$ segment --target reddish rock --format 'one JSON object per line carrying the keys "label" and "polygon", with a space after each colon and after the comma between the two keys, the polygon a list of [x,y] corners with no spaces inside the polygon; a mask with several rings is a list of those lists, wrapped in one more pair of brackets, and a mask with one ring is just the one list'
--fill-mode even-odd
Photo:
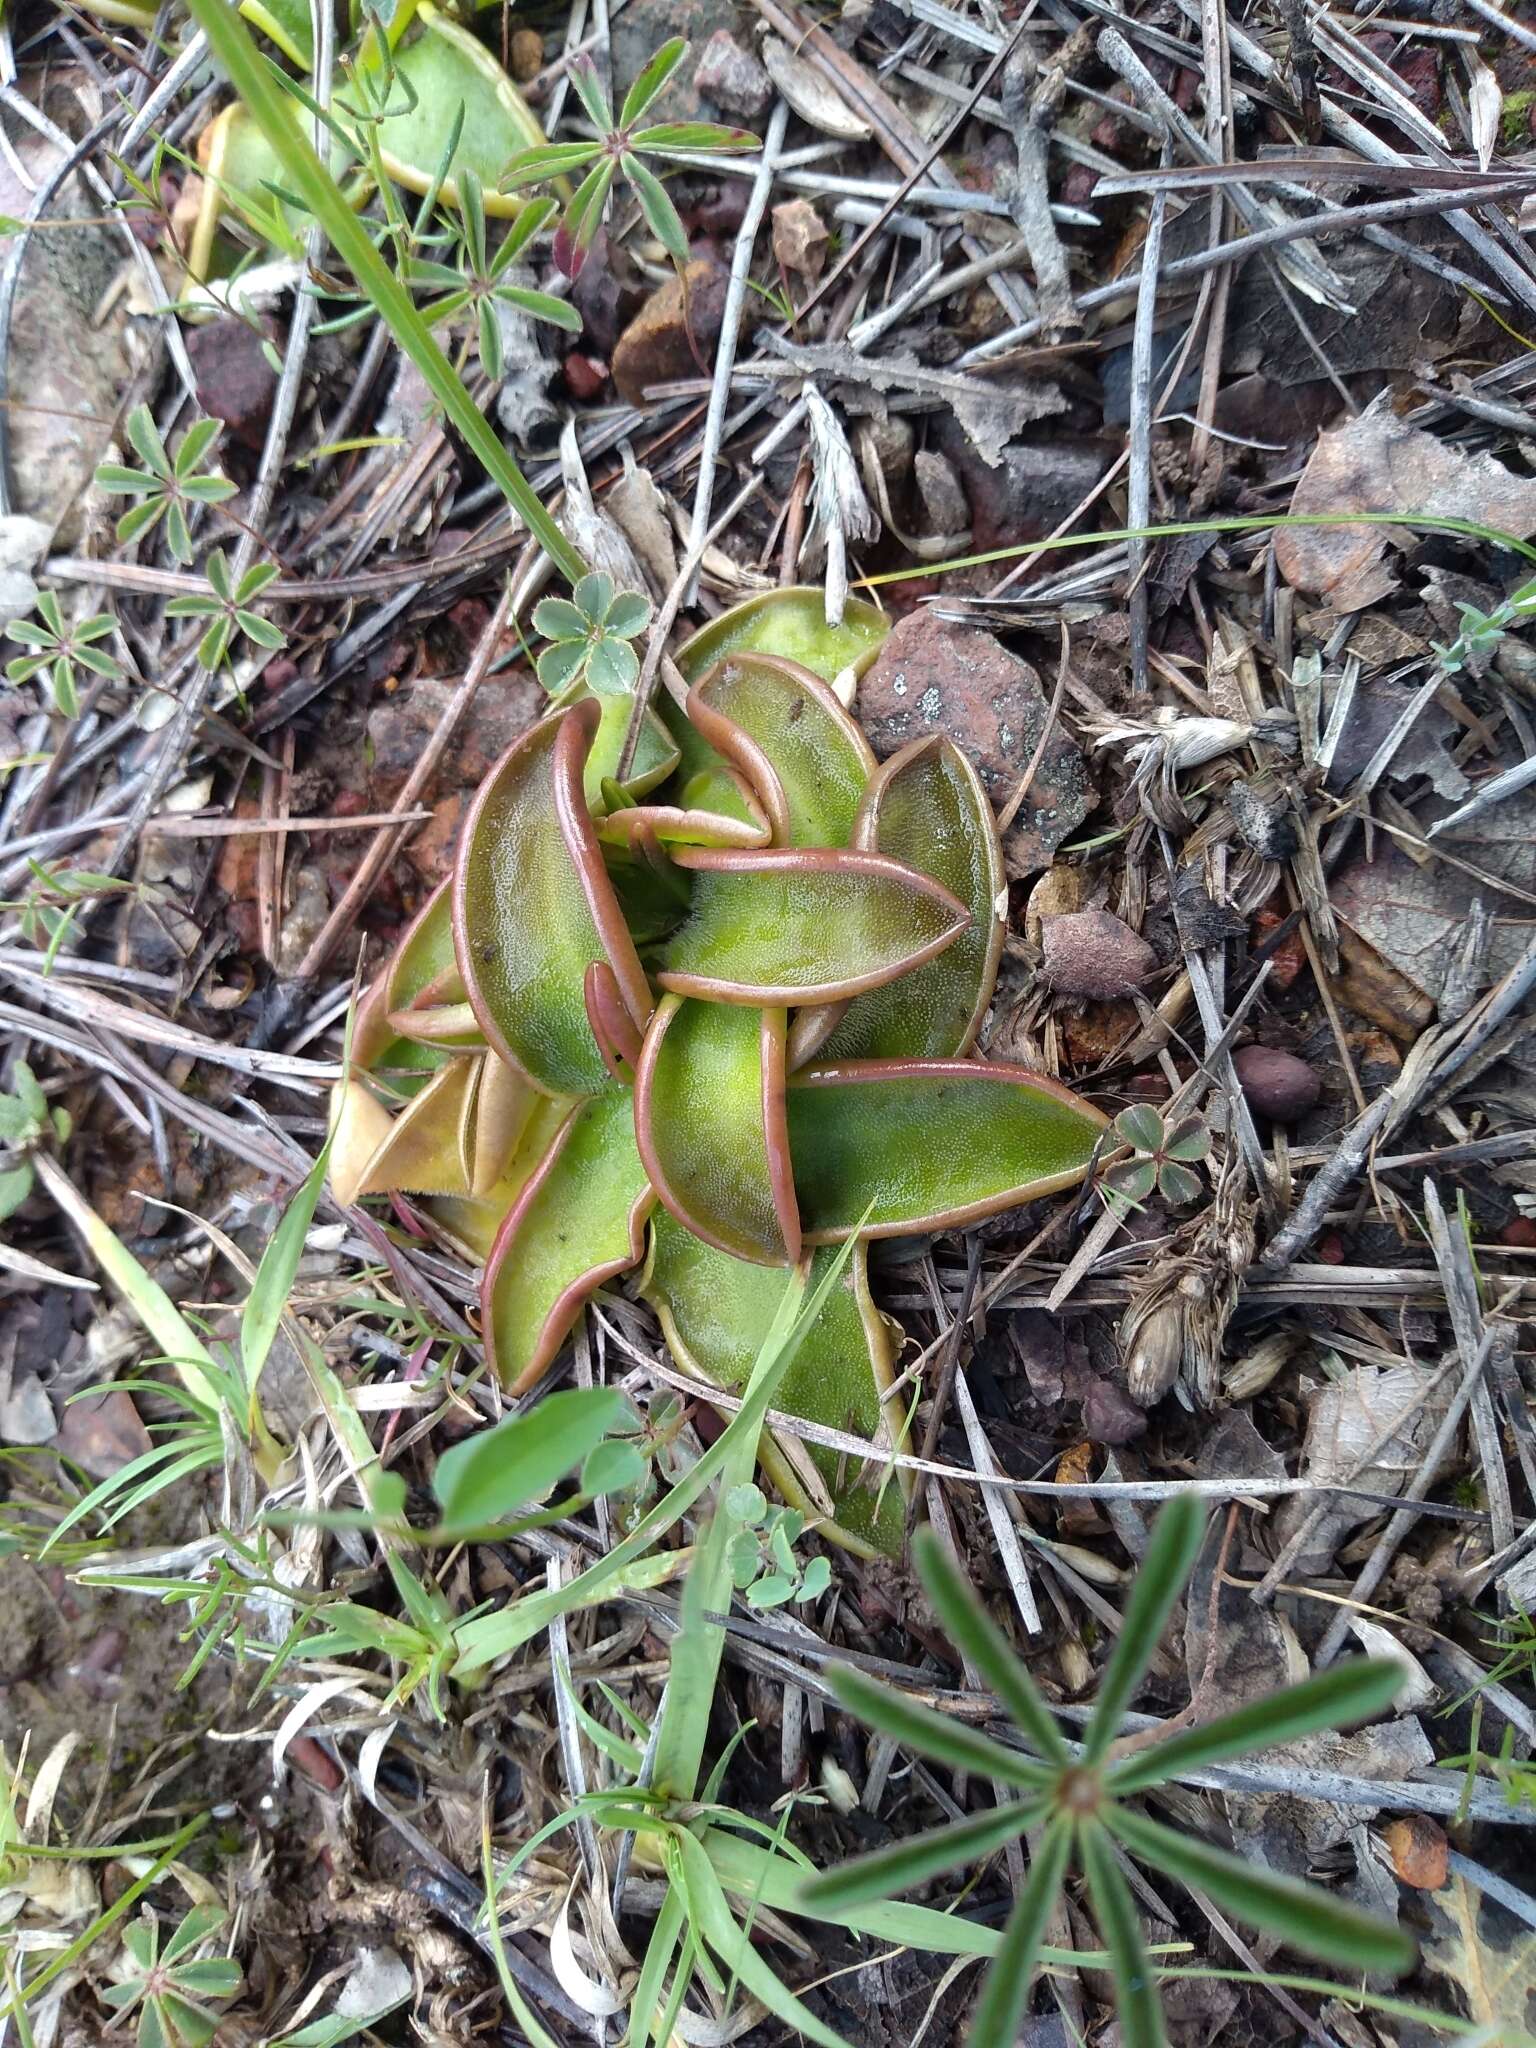
{"label": "reddish rock", "polygon": [[706,40],[693,76],[696,90],[725,112],[752,122],[766,110],[773,95],[772,85],[764,66],[726,29],[719,29]]}
{"label": "reddish rock", "polygon": [[[896,624],[858,688],[857,710],[877,756],[887,757],[912,740],[932,732],[944,733],[970,756],[996,807],[1009,802],[1044,733],[1048,701],[1035,669],[1013,655],[988,631],[945,622],[931,608],[911,613]],[[1074,742],[1058,727],[1052,734],[1007,844],[1010,866],[1019,873],[1046,866],[1057,845],[1087,816],[1090,798],[1084,760]]]}
{"label": "reddish rock", "polygon": [[263,447],[278,379],[264,348],[277,339],[277,329],[259,332],[244,320],[230,314],[189,330],[185,339],[197,386],[198,401],[207,416],[222,420],[230,436],[256,452]]}
{"label": "reddish rock", "polygon": [[571,395],[579,400],[588,401],[597,397],[607,382],[609,374],[608,365],[599,358],[578,351],[574,351],[565,358],[563,366],[563,379]]}
{"label": "reddish rock", "polygon": [[1234,1069],[1251,1109],[1275,1122],[1292,1124],[1317,1105],[1322,1093],[1321,1079],[1307,1063],[1295,1055],[1270,1047],[1251,1045],[1240,1049],[1234,1056]]}
{"label": "reddish rock", "polygon": [[612,360],[612,376],[620,396],[629,405],[641,406],[649,386],[708,373],[720,337],[725,307],[727,272],[715,264],[699,258],[689,264],[682,278],[674,278],[651,294],[619,339]]}
{"label": "reddish rock", "polygon": [[[428,794],[474,786],[517,736],[542,715],[548,699],[534,676],[519,668],[487,678],[458,727]],[[427,746],[458,686],[454,678],[421,678],[380,700],[369,713],[367,730],[371,757],[369,793],[373,807],[382,809],[391,804]]]}
{"label": "reddish rock", "polygon": [[1152,947],[1121,920],[1103,909],[1088,909],[1043,920],[1042,941],[1045,979],[1060,993],[1099,999],[1122,998],[1141,986],[1156,969],[1158,962]]}
{"label": "reddish rock", "polygon": [[427,886],[434,886],[448,874],[463,821],[472,799],[472,791],[460,790],[434,804],[432,818],[417,828],[405,848],[405,857]]}

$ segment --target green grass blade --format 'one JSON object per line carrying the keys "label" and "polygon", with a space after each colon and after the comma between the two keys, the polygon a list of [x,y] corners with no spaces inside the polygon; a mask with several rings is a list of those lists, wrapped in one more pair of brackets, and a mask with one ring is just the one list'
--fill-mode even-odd
{"label": "green grass blade", "polygon": [[1028,1791],[1038,1791],[1053,1775],[1047,1767],[1023,1758],[985,1733],[904,1697],[901,1693],[845,1665],[829,1671],[829,1679],[842,1704],[869,1725],[927,1757],[957,1770],[973,1772]]}
{"label": "green grass blade", "polygon": [[919,1574],[942,1624],[961,1655],[969,1660],[1043,1759],[1063,1766],[1070,1762],[1070,1754],[1046,1702],[1001,1629],[992,1620],[932,1529],[918,1531],[913,1547]]}
{"label": "green grass blade", "polygon": [[1013,2048],[1022,2024],[1039,1959],[1044,1930],[1061,1889],[1072,1841],[1072,1824],[1065,1816],[1058,1815],[1046,1826],[1024,1888],[1006,1924],[998,1953],[987,1973],[971,2023],[967,2048]]}
{"label": "green grass blade", "polygon": [[669,1887],[656,1917],[630,2001],[628,2037],[634,2048],[649,2048],[652,2040],[663,2041],[666,2037],[658,2033],[654,2023],[661,2017],[662,1995],[668,1968],[677,1949],[685,1918],[683,1899],[678,1891]]}
{"label": "green grass blade", "polygon": [[913,1837],[908,1836],[803,1882],[799,1888],[797,1910],[831,1917],[884,1900],[954,1868],[983,1858],[1015,1839],[1044,1815],[1044,1802],[1038,1798],[991,1809]]}
{"label": "green grass blade", "polygon": [[822,2022],[778,1977],[762,1959],[732,1911],[702,1844],[692,1835],[682,1831],[673,1839],[680,1858],[688,1915],[697,1933],[758,2001],[795,2032],[825,2048],[851,2048],[844,2038]]}
{"label": "green grass blade", "polygon": [[330,1142],[328,1138],[316,1163],[289,1204],[265,1248],[241,1316],[240,1344],[247,1391],[252,1399],[291,1295],[306,1238],[329,1165]]}
{"label": "green grass blade", "polygon": [[513,1650],[548,1626],[551,1618],[603,1598],[704,1493],[730,1461],[743,1436],[756,1445],[779,1382],[820,1313],[828,1295],[841,1278],[855,1240],[851,1234],[808,1299],[804,1299],[804,1277],[797,1272],[788,1277],[778,1313],[753,1366],[739,1412],[718,1439],[626,1538],[562,1589],[529,1596],[503,1612],[466,1623],[461,1632],[457,1674],[465,1676]]}
{"label": "green grass blade", "polygon": [[1169,1499],[1154,1522],[1145,1558],[1139,1567],[1126,1608],[1121,1631],[1104,1673],[1081,1757],[1085,1767],[1101,1763],[1118,1731],[1119,1723],[1155,1652],[1166,1623],[1190,1573],[1204,1534],[1205,1513],[1196,1495],[1182,1494]]}
{"label": "green grass blade", "polygon": [[1416,1948],[1409,1936],[1379,1918],[1313,1885],[1266,1871],[1230,1853],[1169,1828],[1132,1809],[1112,1807],[1105,1822],[1137,1859],[1195,1889],[1211,1894],[1232,1916],[1275,1934],[1294,1947],[1330,1963],[1360,1971],[1399,1974],[1412,1966]]}
{"label": "green grass blade", "polygon": [[230,0],[187,0],[191,14],[282,165],[288,183],[320,226],[470,449],[563,576],[574,583],[586,567],[512,459],[440,349],[412,299],[378,251],[304,133],[293,124],[283,95]]}
{"label": "green grass blade", "polygon": [[1097,1822],[1088,1822],[1079,1832],[1081,1858],[1095,1918],[1110,1953],[1122,2048],[1168,2048],[1160,1997],[1146,1952],[1136,1907],[1128,1884],[1116,1861],[1108,1836]]}
{"label": "green grass blade", "polygon": [[1159,1742],[1110,1770],[1108,1788],[1117,1795],[1140,1791],[1187,1772],[1369,1717],[1387,1708],[1402,1685],[1403,1669],[1389,1659],[1356,1659],[1334,1667],[1311,1678]]}
{"label": "green grass blade", "polygon": [[173,1365],[188,1391],[209,1414],[218,1413],[220,1367],[170,1298],[86,1202],[46,1152],[33,1153],[32,1162],[39,1178],[86,1243],[87,1248],[117,1287],[144,1328]]}

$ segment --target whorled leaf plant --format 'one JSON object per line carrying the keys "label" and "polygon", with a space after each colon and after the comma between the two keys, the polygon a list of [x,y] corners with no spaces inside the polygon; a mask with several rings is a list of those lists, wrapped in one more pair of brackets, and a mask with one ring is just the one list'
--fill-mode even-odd
{"label": "whorled leaf plant", "polygon": [[764,1446],[764,1465],[793,1503],[866,1552],[899,1544],[902,1500],[882,1470],[901,1433],[887,1406],[896,1345],[870,1291],[868,1241],[972,1222],[1083,1179],[1105,1124],[1101,1113],[1052,1080],[971,1052],[995,984],[1006,900],[998,833],[978,777],[958,748],[926,737],[879,766],[830,680],[871,660],[886,627],[873,607],[850,602],[841,627],[827,629],[819,591],[784,591],[719,618],[678,654],[688,696],[649,714],[632,774],[616,779],[634,696],[578,681],[494,766],[468,814],[451,879],[422,910],[359,1010],[333,1154],[333,1181],[342,1200],[383,1193],[428,1196],[439,1224],[485,1261],[481,1314],[488,1354],[505,1385],[522,1392],[543,1376],[596,1288],[635,1267],[680,1365],[717,1385],[741,1383],[790,1267],[815,1280],[835,1245],[857,1238],[848,1269],[778,1393],[783,1409],[885,1449],[865,1462],[788,1436]]}
{"label": "whorled leaf plant", "polygon": [[975,2006],[967,2048],[1011,2048],[1022,2024],[1047,1925],[1070,1870],[1077,1869],[1110,1957],[1123,2048],[1164,2048],[1166,2036],[1160,1996],[1123,1866],[1126,1857],[1215,1900],[1223,1911],[1349,1973],[1402,1972],[1413,1963],[1414,1943],[1399,1929],[1318,1887],[1268,1870],[1147,1815],[1141,1797],[1187,1774],[1380,1713],[1400,1687],[1403,1672],[1392,1660],[1353,1660],[1214,1718],[1141,1741],[1121,1736],[1121,1725],[1199,1553],[1206,1523],[1198,1499],[1186,1494],[1171,1499],[1158,1515],[1081,1745],[1070,1745],[1023,1664],[931,1532],[921,1531],[914,1546],[923,1585],[952,1644],[991,1690],[1023,1740],[1023,1751],[915,1701],[852,1668],[834,1669],[831,1681],[844,1706],[880,1733],[934,1761],[1013,1789],[1016,1797],[922,1835],[901,1840],[810,1880],[800,1889],[800,1909],[834,1915],[869,1908],[1031,1835],[1032,1861]]}

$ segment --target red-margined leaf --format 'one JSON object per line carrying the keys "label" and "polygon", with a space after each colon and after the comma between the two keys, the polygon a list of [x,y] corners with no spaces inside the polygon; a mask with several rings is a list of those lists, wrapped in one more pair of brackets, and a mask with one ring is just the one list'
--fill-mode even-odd
{"label": "red-margined leaf", "polygon": [[578,188],[554,236],[553,253],[556,266],[572,280],[579,274],[598,229],[617,168],[616,159],[603,155],[593,166]]}
{"label": "red-margined leaf", "polygon": [[1204,1536],[1206,1521],[1204,1509],[1195,1494],[1178,1494],[1163,1505],[1154,1522],[1146,1552],[1134,1578],[1121,1629],[1103,1675],[1082,1751],[1083,1766],[1101,1765],[1119,1730],[1120,1722],[1155,1653],[1164,1628],[1192,1570]]}
{"label": "red-margined leaf", "polygon": [[481,1293],[482,1323],[489,1362],[511,1393],[527,1391],[548,1368],[591,1294],[607,1279],[640,1262],[645,1221],[655,1198],[634,1144],[632,1108],[628,1090],[611,1087],[575,1107],[509,1213],[485,1267]]}
{"label": "red-margined leaf", "polygon": [[698,122],[659,124],[635,133],[629,138],[633,148],[653,153],[681,151],[709,153],[749,151],[760,147],[760,139],[749,130],[719,124]]}
{"label": "red-margined leaf", "polygon": [[[876,770],[876,761],[862,732],[821,678],[799,665],[744,651],[719,662],[688,695],[688,713],[697,727],[723,757],[733,762],[769,805],[777,845],[802,847],[844,847],[850,843],[866,785]],[[871,846],[864,850],[897,852]]]}
{"label": "red-margined leaf", "polygon": [[830,683],[845,669],[860,674],[873,661],[891,626],[888,617],[864,599],[848,598],[839,625],[827,625],[825,592],[818,587],[796,587],[762,593],[727,610],[688,640],[677,655],[679,669],[690,684],[698,682],[718,661],[735,652],[754,651],[797,663]]}
{"label": "red-margined leaf", "polygon": [[588,965],[584,979],[584,999],[588,1020],[595,1042],[612,1078],[626,1085],[632,1081],[634,1068],[639,1060],[642,1038],[621,996],[616,978],[606,961],[594,961]]}
{"label": "red-margined leaf", "polygon": [[1117,1804],[1106,1809],[1105,1823],[1140,1863],[1212,1897],[1225,1912],[1276,1935],[1297,1949],[1357,1973],[1386,1972],[1397,1975],[1413,1966],[1416,1946],[1406,1933],[1349,1901],[1296,1878],[1276,1874],[1185,1833],[1164,1826],[1140,1812]]}
{"label": "red-margined leaf", "polygon": [[945,738],[931,734],[912,743],[881,766],[864,793],[853,835],[853,845],[892,856],[935,878],[968,907],[972,923],[939,958],[900,983],[859,998],[850,1005],[816,1056],[823,1065],[851,1059],[949,1058],[968,1052],[992,999],[1005,931],[1007,884],[993,813],[978,774],[963,753]]}
{"label": "red-margined leaf", "polygon": [[[744,1385],[783,1292],[783,1270],[755,1265],[714,1249],[658,1207],[650,1221],[651,1244],[641,1290],[656,1309],[674,1359],[693,1376],[734,1390]],[[866,1246],[860,1241],[780,1380],[774,1404],[787,1413],[862,1437],[885,1453],[899,1447],[905,1406],[888,1396],[895,1381],[897,1334],[871,1297]],[[904,1499],[900,1482],[887,1483],[884,1457],[867,1462],[787,1432],[781,1437],[765,1433],[759,1445],[759,1461],[787,1501],[810,1516],[833,1515],[819,1527],[822,1537],[865,1556],[899,1553],[903,1541]],[[808,1257],[807,1297],[812,1296],[837,1254],[825,1247]]]}
{"label": "red-margined leaf", "polygon": [[608,1084],[608,1074],[589,1027],[584,997],[584,974],[592,960],[606,961],[637,1027],[649,1020],[650,990],[608,878],[582,792],[583,764],[601,715],[596,701],[587,700],[540,723],[513,745],[482,784],[466,822],[454,879],[453,913],[456,956],[466,991],[490,1045],[537,1087],[552,1095],[596,1093]]}
{"label": "red-margined leaf", "polygon": [[950,1639],[997,1696],[1005,1711],[1046,1762],[1066,1767],[1071,1757],[1054,1718],[1024,1665],[932,1530],[923,1528],[914,1539],[914,1555],[923,1584]]}
{"label": "red-margined leaf", "polygon": [[672,992],[759,1006],[835,1000],[879,985],[934,957],[962,931],[969,914],[947,891],[914,871],[880,856],[824,849],[767,849],[760,852],[679,846],[672,858],[693,877],[690,915],[662,948],[659,981]]}
{"label": "red-margined leaf", "polygon": [[800,1257],[800,1225],[791,1176],[784,1104],[784,1008],[754,1009],[669,996],[660,1004],[648,1030],[636,1074],[635,1121],[638,1148],[660,1200],[677,1219],[707,1243],[740,1259],[771,1265],[795,1264]]}
{"label": "red-margined leaf", "polygon": [[955,1227],[1082,1181],[1106,1119],[1064,1086],[1022,1067],[968,1060],[951,1061],[873,1061],[804,1069],[790,1077],[787,1094],[792,1159],[806,1242],[833,1241],[859,1229],[878,1237]]}

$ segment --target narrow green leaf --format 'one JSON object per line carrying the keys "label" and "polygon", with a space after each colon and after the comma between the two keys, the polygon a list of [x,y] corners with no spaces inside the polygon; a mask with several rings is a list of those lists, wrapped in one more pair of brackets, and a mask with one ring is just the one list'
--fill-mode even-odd
{"label": "narrow green leaf", "polygon": [[1022,1802],[1002,1805],[897,1841],[804,1881],[794,1902],[797,1910],[835,1917],[892,1898],[952,1869],[976,1863],[1022,1835],[1046,1814],[1045,1800],[1038,1796]]}
{"label": "narrow green leaf", "polygon": [[1356,1659],[1337,1665],[1306,1680],[1158,1742],[1109,1770],[1107,1783],[1115,1796],[1139,1791],[1209,1765],[1299,1739],[1311,1733],[1365,1719],[1386,1709],[1402,1686],[1404,1670],[1390,1659]]}
{"label": "narrow green leaf", "polygon": [[652,56],[636,77],[624,98],[617,125],[627,132],[658,96],[684,57],[688,46],[685,38],[675,37],[663,44]]}
{"label": "narrow green leaf", "polygon": [[1303,1881],[1270,1872],[1188,1834],[1174,1830],[1129,1807],[1114,1805],[1106,1811],[1106,1825],[1140,1862],[1214,1898],[1227,1913],[1278,1936],[1292,1946],[1329,1963],[1363,1973],[1386,1972],[1397,1976],[1413,1966],[1416,1946],[1406,1933],[1338,1896]]}
{"label": "narrow green leaf", "polygon": [[906,1698],[896,1691],[850,1666],[834,1666],[827,1675],[841,1703],[871,1727],[927,1757],[960,1771],[977,1774],[1030,1792],[1050,1783],[1053,1773],[1043,1765],[1026,1760],[982,1731]]}
{"label": "narrow green leaf", "polygon": [[511,1418],[452,1446],[439,1458],[432,1483],[442,1509],[444,1535],[492,1525],[546,1495],[608,1435],[631,1416],[626,1400],[616,1387],[571,1388],[548,1396],[527,1414]]}
{"label": "narrow green leaf", "polygon": [[1073,1826],[1068,1818],[1057,1814],[1044,1829],[1024,1887],[1005,1926],[999,1952],[986,1974],[967,2038],[967,2048],[1014,2048],[1027,2006],[1046,1926],[1062,1886],[1072,1840]]}
{"label": "narrow green leaf", "polygon": [[689,257],[688,240],[680,216],[661,182],[635,153],[631,152],[624,155],[622,169],[638,198],[648,225],[679,268],[686,267]]}
{"label": "narrow green leaf", "polygon": [[330,1146],[329,1138],[308,1176],[293,1197],[264,1250],[240,1320],[240,1347],[247,1391],[253,1396],[291,1294],[306,1238],[329,1166]]}
{"label": "narrow green leaf", "polygon": [[1072,1758],[1050,1709],[1005,1635],[989,1616],[931,1528],[924,1528],[914,1537],[913,1550],[919,1573],[939,1618],[962,1657],[972,1663],[1039,1755],[1047,1762],[1066,1767]]}
{"label": "narrow green leaf", "polygon": [[1100,1684],[1094,1714],[1088,1727],[1081,1761],[1086,1768],[1101,1764],[1119,1730],[1120,1721],[1154,1655],[1165,1625],[1193,1567],[1205,1531],[1205,1514],[1197,1495],[1183,1494],[1172,1497],[1158,1513],[1126,1607],[1122,1628]]}
{"label": "narrow green leaf", "polygon": [[484,417],[437,344],[409,293],[387,264],[305,135],[296,128],[283,93],[258,53],[246,28],[225,0],[188,0],[191,14],[207,36],[210,47],[282,163],[287,179],[324,229],[334,247],[473,452],[566,579],[575,581],[585,566],[507,452],[498,433]]}
{"label": "narrow green leaf", "polygon": [[1128,1884],[1116,1862],[1110,1841],[1100,1824],[1094,1821],[1079,1825],[1080,1854],[1096,1922],[1110,1952],[1122,2048],[1166,2048],[1166,2036],[1160,1996],[1145,1948],[1136,1907]]}

